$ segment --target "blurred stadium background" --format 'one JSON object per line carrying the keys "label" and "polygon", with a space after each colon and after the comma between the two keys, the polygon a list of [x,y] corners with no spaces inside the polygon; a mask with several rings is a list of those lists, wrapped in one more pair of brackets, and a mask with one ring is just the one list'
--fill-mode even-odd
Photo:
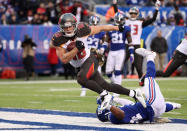
{"label": "blurred stadium background", "polygon": [[[72,12],[75,7],[75,3],[81,5],[82,11],[82,16],[81,21],[89,22],[88,21],[89,16],[95,14],[101,17],[101,24],[107,24],[105,17],[107,11],[112,4],[112,0],[34,0],[0,0],[0,41],[1,45],[0,60],[0,86],[0,107],[22,108],[31,109],[38,109],[61,110],[79,112],[89,112],[94,113],[96,106],[95,102],[97,94],[88,90],[87,97],[80,97],[80,85],[77,84],[75,80],[69,81],[65,79],[63,75],[64,71],[63,65],[59,60],[57,67],[57,71],[58,75],[55,77],[50,77],[51,72],[49,63],[47,58],[48,54],[50,41],[53,34],[59,29],[57,25],[58,17],[65,12]],[[167,61],[172,57],[173,52],[187,31],[186,27],[187,17],[187,0],[162,0],[162,5],[159,11],[159,15],[153,24],[143,29],[142,38],[142,46],[143,46],[149,49],[152,38],[156,36],[157,30],[161,30],[168,43]],[[158,80],[162,91],[167,101],[174,101],[182,104],[182,109],[167,113],[163,116],[187,119],[187,77],[172,77]],[[32,81],[24,81],[24,74],[22,60],[22,51],[21,44],[27,34],[36,44],[34,62],[34,68],[37,75]],[[119,9],[123,11],[127,14],[131,6],[138,6],[140,10],[140,16],[146,19],[152,16],[154,11],[154,0],[118,0]],[[123,86],[133,89],[138,87],[137,79],[133,80],[124,79]],[[186,76],[187,69],[185,64],[184,66],[179,68],[175,74],[182,76]],[[180,8],[177,11],[172,2]],[[177,13],[180,17],[174,17]],[[4,71],[8,72],[3,75],[2,75]]]}

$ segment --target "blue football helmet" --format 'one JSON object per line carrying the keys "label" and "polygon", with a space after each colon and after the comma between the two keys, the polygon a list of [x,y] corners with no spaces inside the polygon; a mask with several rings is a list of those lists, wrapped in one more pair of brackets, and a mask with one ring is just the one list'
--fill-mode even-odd
{"label": "blue football helmet", "polygon": [[117,12],[114,17],[114,21],[115,25],[125,24],[125,15],[123,13],[119,12]]}
{"label": "blue football helmet", "polygon": [[105,122],[109,120],[109,117],[110,111],[106,109],[102,110],[100,108],[102,107],[99,105],[96,110],[96,112],[97,116],[100,121]]}
{"label": "blue football helmet", "polygon": [[94,25],[94,26],[99,24],[100,22],[100,18],[97,16],[91,16],[89,19],[89,23],[90,25]]}

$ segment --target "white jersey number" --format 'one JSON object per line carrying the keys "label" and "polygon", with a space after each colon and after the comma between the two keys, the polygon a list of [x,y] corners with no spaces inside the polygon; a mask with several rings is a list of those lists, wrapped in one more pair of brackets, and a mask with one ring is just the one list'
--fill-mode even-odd
{"label": "white jersey number", "polygon": [[141,121],[143,119],[141,115],[140,114],[139,112],[138,114],[135,115],[137,116],[133,116],[130,121],[130,123],[138,123],[140,119]]}
{"label": "white jersey number", "polygon": [[131,31],[133,36],[134,35],[138,35],[138,25],[134,24],[136,25],[130,25]]}
{"label": "white jersey number", "polygon": [[123,43],[123,34],[121,33],[117,34],[119,33],[113,33],[112,36],[112,43],[116,44],[120,44]]}

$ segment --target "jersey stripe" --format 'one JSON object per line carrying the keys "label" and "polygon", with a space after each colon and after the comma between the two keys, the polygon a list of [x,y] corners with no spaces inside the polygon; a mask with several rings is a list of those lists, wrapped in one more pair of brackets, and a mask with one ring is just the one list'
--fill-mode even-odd
{"label": "jersey stripe", "polygon": [[173,60],[172,58],[167,65],[163,72],[165,73],[168,68],[171,64]]}
{"label": "jersey stripe", "polygon": [[87,79],[90,79],[91,76],[94,72],[94,62],[90,67],[86,75]]}
{"label": "jersey stripe", "polygon": [[148,100],[149,104],[152,104],[154,102],[156,94],[155,92],[155,88],[154,79],[153,81],[152,77],[147,78],[149,79],[149,102]]}

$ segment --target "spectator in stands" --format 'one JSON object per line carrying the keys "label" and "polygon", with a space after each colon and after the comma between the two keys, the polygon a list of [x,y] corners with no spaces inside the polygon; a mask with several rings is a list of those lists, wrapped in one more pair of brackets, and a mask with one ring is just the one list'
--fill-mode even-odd
{"label": "spectator in stands", "polygon": [[182,25],[183,24],[184,26],[184,22],[183,18],[182,13],[179,8],[176,4],[174,4],[174,8],[170,13],[169,15],[173,15],[175,19],[176,23],[176,25]]}
{"label": "spectator in stands", "polygon": [[53,25],[51,21],[48,19],[48,15],[44,14],[43,23],[44,26],[52,26]]}
{"label": "spectator in stands", "polygon": [[37,46],[28,35],[25,35],[25,37],[21,45],[21,46],[23,49],[23,53],[22,55],[23,59],[23,63],[26,75],[25,78],[25,80],[29,80],[30,75],[32,75],[33,78],[35,76],[34,69],[34,57],[35,53],[33,47],[36,47]]}
{"label": "spectator in stands", "polygon": [[5,14],[2,14],[0,24],[3,25],[7,25],[8,24],[8,20]]}
{"label": "spectator in stands", "polygon": [[67,13],[71,13],[73,8],[73,7],[70,2],[69,0],[62,0],[62,1],[58,3],[58,7],[59,6],[61,12],[59,13],[62,14]]}
{"label": "spectator in stands", "polygon": [[11,5],[8,5],[6,10],[5,14],[8,19],[12,16],[11,15],[15,13],[15,12]]}
{"label": "spectator in stands", "polygon": [[167,20],[167,25],[175,26],[176,24],[176,23],[175,19],[173,15],[169,15],[169,18]]}
{"label": "spectator in stands", "polygon": [[146,6],[154,6],[155,2],[152,0],[148,0],[146,4]]}
{"label": "spectator in stands", "polygon": [[89,14],[87,10],[83,5],[82,1],[80,0],[74,0],[74,6],[73,4],[72,14],[74,14],[78,22],[87,21]]}
{"label": "spectator in stands", "polygon": [[45,13],[44,14],[40,14],[39,12],[38,16],[39,15],[40,24],[43,24],[44,23],[44,19]]}
{"label": "spectator in stands", "polygon": [[56,52],[56,48],[55,48],[51,46],[49,49],[48,56],[48,61],[50,65],[51,69],[51,75],[53,76],[57,76],[56,69],[56,67],[58,63],[58,58]]}
{"label": "spectator in stands", "polygon": [[129,5],[135,5],[133,6],[137,5],[144,6],[146,4],[147,0],[125,0],[126,4]]}
{"label": "spectator in stands", "polygon": [[173,6],[175,2],[173,1],[175,0],[168,0],[168,3],[167,1],[166,6]]}
{"label": "spectator in stands", "polygon": [[8,23],[11,25],[16,24],[18,24],[17,18],[15,14],[13,14],[13,16],[12,14]]}
{"label": "spectator in stands", "polygon": [[6,9],[4,5],[0,2],[0,17],[5,13]]}
{"label": "spectator in stands", "polygon": [[107,12],[105,16],[107,24],[108,23],[113,23],[114,20],[113,20],[116,12],[120,12],[120,10],[118,10],[117,4],[117,0],[113,0],[113,2],[109,9],[108,8]]}
{"label": "spectator in stands", "polygon": [[187,0],[181,0],[181,5],[183,6],[187,6]]}
{"label": "spectator in stands", "polygon": [[28,24],[32,24],[33,16],[33,11],[32,10],[28,10],[27,13],[27,17],[25,23]]}
{"label": "spectator in stands", "polygon": [[45,14],[46,12],[45,4],[44,3],[40,3],[39,9],[38,7],[37,9],[37,13],[40,14]]}
{"label": "spectator in stands", "polygon": [[163,37],[162,38],[162,34],[161,30],[158,30],[157,32],[157,36],[154,38],[153,39],[151,43],[151,47],[150,45],[152,51],[156,52],[156,56],[155,61],[156,69],[158,70],[162,70],[164,69],[164,65],[166,56],[168,49],[168,47],[166,39]]}
{"label": "spectator in stands", "polygon": [[48,18],[53,24],[57,24],[58,22],[58,18],[57,20],[58,13],[56,8],[53,3],[53,2],[50,1],[47,6],[47,14]]}
{"label": "spectator in stands", "polygon": [[41,24],[41,20],[39,18],[39,14],[35,14],[33,18],[32,23],[32,24],[36,25],[34,24],[38,25]]}

